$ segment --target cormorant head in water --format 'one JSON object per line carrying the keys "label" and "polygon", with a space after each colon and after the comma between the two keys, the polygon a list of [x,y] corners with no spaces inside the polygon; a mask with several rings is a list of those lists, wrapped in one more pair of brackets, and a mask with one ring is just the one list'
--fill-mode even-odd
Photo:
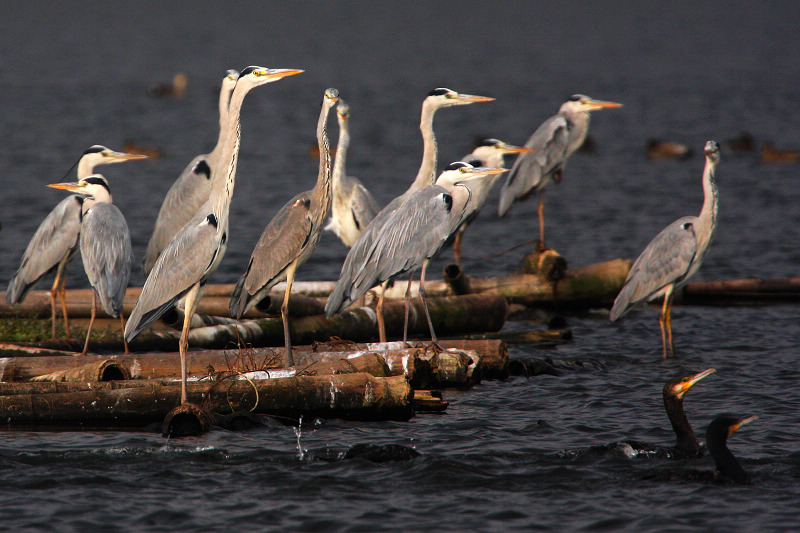
{"label": "cormorant head in water", "polygon": [[665,384],[662,392],[666,411],[677,437],[675,449],[678,455],[682,457],[699,457],[703,455],[700,445],[683,409],[683,397],[697,382],[715,372],[714,367],[696,374],[674,379]]}
{"label": "cormorant head in water", "polygon": [[744,417],[728,414],[721,414],[714,418],[707,428],[707,442],[709,450],[715,461],[717,472],[720,478],[732,480],[737,483],[745,483],[749,481],[749,477],[737,459],[727,447],[727,438],[744,425],[755,420],[757,416]]}

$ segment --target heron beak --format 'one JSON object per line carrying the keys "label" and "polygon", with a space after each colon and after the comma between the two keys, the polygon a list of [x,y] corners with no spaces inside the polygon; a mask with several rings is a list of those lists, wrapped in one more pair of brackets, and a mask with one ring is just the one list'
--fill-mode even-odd
{"label": "heron beak", "polygon": [[52,188],[59,189],[67,190],[75,192],[82,192],[86,185],[79,182],[71,182],[69,183],[62,183],[48,184],[47,186]]}
{"label": "heron beak", "polygon": [[686,380],[682,382],[682,387],[680,392],[682,397],[688,390],[698,382],[704,378],[716,372],[715,368],[710,368],[699,373],[684,379]]}
{"label": "heron beak", "polygon": [[110,159],[106,162],[118,162],[137,159],[144,159],[149,157],[147,155],[121,152],[112,151],[105,156]]}
{"label": "heron beak", "polygon": [[459,94],[456,98],[456,104],[461,105],[474,103],[481,102],[485,102],[494,101],[496,98],[475,95]]}
{"label": "heron beak", "polygon": [[304,72],[304,70],[294,69],[268,69],[266,74],[270,80],[277,80],[286,77],[295,75],[300,74]]}
{"label": "heron beak", "polygon": [[755,420],[758,418],[757,415],[754,415],[743,419],[738,422],[730,427],[728,431],[728,436],[732,435],[736,431],[742,426]]}
{"label": "heron beak", "polygon": [[468,171],[463,178],[459,179],[457,183],[461,183],[489,176],[500,174],[508,171],[509,169],[489,167],[476,167]]}
{"label": "heron beak", "polygon": [[621,103],[606,101],[592,100],[588,103],[592,108],[592,110],[598,110],[606,108],[617,108],[622,107]]}
{"label": "heron beak", "polygon": [[526,153],[534,151],[529,148],[525,147],[521,147],[509,145],[502,147],[503,154]]}

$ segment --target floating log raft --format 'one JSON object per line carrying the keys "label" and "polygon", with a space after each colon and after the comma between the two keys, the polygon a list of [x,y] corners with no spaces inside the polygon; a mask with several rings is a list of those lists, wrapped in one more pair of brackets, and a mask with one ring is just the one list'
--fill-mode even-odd
{"label": "floating log raft", "polygon": [[[293,420],[303,417],[339,418],[354,420],[408,420],[414,413],[413,402],[414,392],[403,376],[380,378],[362,373],[313,376],[299,376],[270,379],[247,379],[212,381],[193,381],[188,384],[189,400],[211,412],[223,415],[243,411]],[[93,382],[81,384],[46,383],[0,384],[4,387],[30,387],[28,391],[0,395],[0,414],[8,426],[40,426],[143,427],[154,423],[160,424],[171,410],[180,404],[180,383],[176,381],[143,381]]]}

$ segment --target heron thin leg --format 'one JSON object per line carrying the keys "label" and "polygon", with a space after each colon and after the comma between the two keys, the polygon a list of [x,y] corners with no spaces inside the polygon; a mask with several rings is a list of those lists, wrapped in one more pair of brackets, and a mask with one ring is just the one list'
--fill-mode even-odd
{"label": "heron thin leg", "polygon": [[292,351],[289,325],[288,304],[296,268],[297,266],[297,261],[296,260],[291,263],[287,269],[287,275],[285,295],[281,308],[281,313],[283,324],[285,343],[286,357],[288,366],[294,366],[294,360]]}
{"label": "heron thin leg", "polygon": [[59,268],[50,293],[51,307],[52,329],[52,340],[57,340],[56,329],[57,312],[56,309],[56,295],[57,295],[61,272],[60,268]]}
{"label": "heron thin leg", "polygon": [[454,237],[453,246],[453,251],[455,263],[460,266],[460,264],[462,253],[462,245],[464,230],[459,229],[456,233]]}
{"label": "heron thin leg", "polygon": [[663,356],[664,360],[668,357],[668,353],[674,356],[674,348],[672,343],[671,320],[670,312],[671,310],[671,299],[674,285],[671,284],[667,286],[665,291],[661,314],[659,318],[661,329],[662,338]]}
{"label": "heron thin leg", "polygon": [[122,311],[121,310],[120,315],[121,326],[123,334],[124,354],[126,355],[130,355],[130,353],[127,341],[124,334],[125,326],[124,312]]}
{"label": "heron thin leg", "polygon": [[407,346],[408,326],[410,309],[411,293],[411,287],[413,275],[413,272],[409,273],[409,278],[405,295],[404,323],[403,332],[403,343],[404,347]]}
{"label": "heron thin leg", "polygon": [[61,281],[59,289],[59,294],[61,302],[62,311],[64,322],[64,326],[67,340],[72,340],[69,324],[67,308],[65,294],[66,276],[62,271]]}
{"label": "heron thin leg", "polygon": [[381,284],[379,298],[376,307],[377,322],[379,337],[379,342],[383,343],[387,342],[385,323],[383,312],[385,293],[389,282],[388,280]]}
{"label": "heron thin leg", "polygon": [[188,339],[192,318],[195,312],[200,296],[200,292],[201,288],[199,284],[195,284],[187,293],[184,300],[184,322],[179,345],[179,349],[181,364],[181,403],[186,404],[188,399],[187,388],[187,370],[188,348]]}
{"label": "heron thin leg", "polygon": [[539,242],[537,243],[536,250],[541,252],[546,249],[544,233],[544,212],[543,191],[539,193],[538,207],[539,229]]}
{"label": "heron thin leg", "polygon": [[95,319],[96,313],[96,294],[94,290],[92,290],[92,303],[91,316],[89,324],[83,349],[81,355],[86,355],[88,351],[89,340]]}
{"label": "heron thin leg", "polygon": [[420,277],[419,293],[431,334],[432,341],[436,346],[440,346],[436,335],[434,329],[427,305],[426,298],[426,292],[424,288],[425,276],[426,270],[429,263],[428,258],[423,261]]}

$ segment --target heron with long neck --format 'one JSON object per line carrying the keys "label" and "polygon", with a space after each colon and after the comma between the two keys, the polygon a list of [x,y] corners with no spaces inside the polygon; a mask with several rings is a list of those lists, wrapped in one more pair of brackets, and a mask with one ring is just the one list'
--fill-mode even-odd
{"label": "heron with long neck", "polygon": [[705,165],[702,178],[704,201],[699,215],[683,217],[675,221],[660,232],[647,246],[634,263],[619,294],[616,298],[609,316],[613,322],[639,303],[663,297],[663,302],[660,319],[663,353],[664,359],[670,354],[674,355],[674,348],[671,325],[671,314],[672,296],[675,290],[685,285],[701,266],[716,228],[718,212],[718,191],[715,178],[716,168],[720,158],[719,143],[709,140],[705,146]]}
{"label": "heron with long neck", "polygon": [[239,75],[237,70],[228,70],[222,81],[218,102],[219,118],[219,131],[216,144],[210,153],[196,156],[182,172],[167,192],[157,217],[152,234],[148,243],[142,265],[145,276],[149,275],[158,257],[173,237],[195,214],[208,199],[211,191],[212,173],[222,152],[228,128],[228,108],[231,95]]}
{"label": "heron with long neck", "polygon": [[287,283],[281,310],[284,333],[287,365],[294,366],[292,351],[288,312],[288,303],[296,270],[311,256],[319,241],[324,221],[331,207],[332,189],[332,177],[330,147],[326,129],[329,112],[339,98],[338,90],[329,87],[324,94],[316,131],[320,157],[319,169],[315,187],[311,190],[300,193],[287,202],[267,225],[253,251],[246,271],[239,279],[234,289],[230,303],[230,313],[233,318],[241,318],[245,311],[260,302],[274,285],[285,279]]}
{"label": "heron with long neck", "polygon": [[[55,269],[56,275],[50,293],[52,324],[52,338],[56,341],[57,294],[60,298],[66,338],[71,339],[65,295],[66,270],[79,245],[82,206],[85,196],[77,193],[65,198],[55,206],[39,226],[30,241],[23,254],[20,266],[10,281],[6,294],[6,300],[9,305],[21,303],[29,291],[46,275]],[[114,151],[101,145],[93,145],[86,150],[67,174],[77,165],[77,176],[80,181],[93,175],[96,166],[146,158],[147,156]]]}
{"label": "heron with long neck", "polygon": [[[437,88],[430,92],[423,101],[420,122],[420,129],[423,141],[423,155],[419,170],[412,184],[404,193],[393,200],[377,214],[364,230],[359,238],[349,251],[342,268],[339,279],[353,279],[357,271],[361,269],[374,240],[389,217],[417,191],[422,188],[433,184],[436,179],[437,156],[438,150],[433,128],[433,120],[436,110],[453,106],[492,101],[494,98],[460,93],[446,88]],[[346,303],[354,301],[351,295],[344,293],[350,286],[346,283],[337,283],[326,304],[326,315],[331,316],[341,311]],[[388,280],[384,282],[376,311],[380,342],[386,342],[386,336],[382,310],[385,287]]]}
{"label": "heron with long neck", "polygon": [[177,301],[185,297],[183,327],[179,345],[181,362],[181,402],[187,403],[187,358],[189,326],[206,282],[217,268],[227,248],[229,208],[234,188],[240,142],[240,117],[242,104],[249,91],[258,86],[303,72],[295,69],[274,69],[252,66],[244,69],[237,80],[230,102],[226,136],[221,155],[212,173],[212,186],[209,198],[196,214],[172,239],[159,257],[146,281],[139,298],[126,325],[125,336],[129,342],[174,306]]}

